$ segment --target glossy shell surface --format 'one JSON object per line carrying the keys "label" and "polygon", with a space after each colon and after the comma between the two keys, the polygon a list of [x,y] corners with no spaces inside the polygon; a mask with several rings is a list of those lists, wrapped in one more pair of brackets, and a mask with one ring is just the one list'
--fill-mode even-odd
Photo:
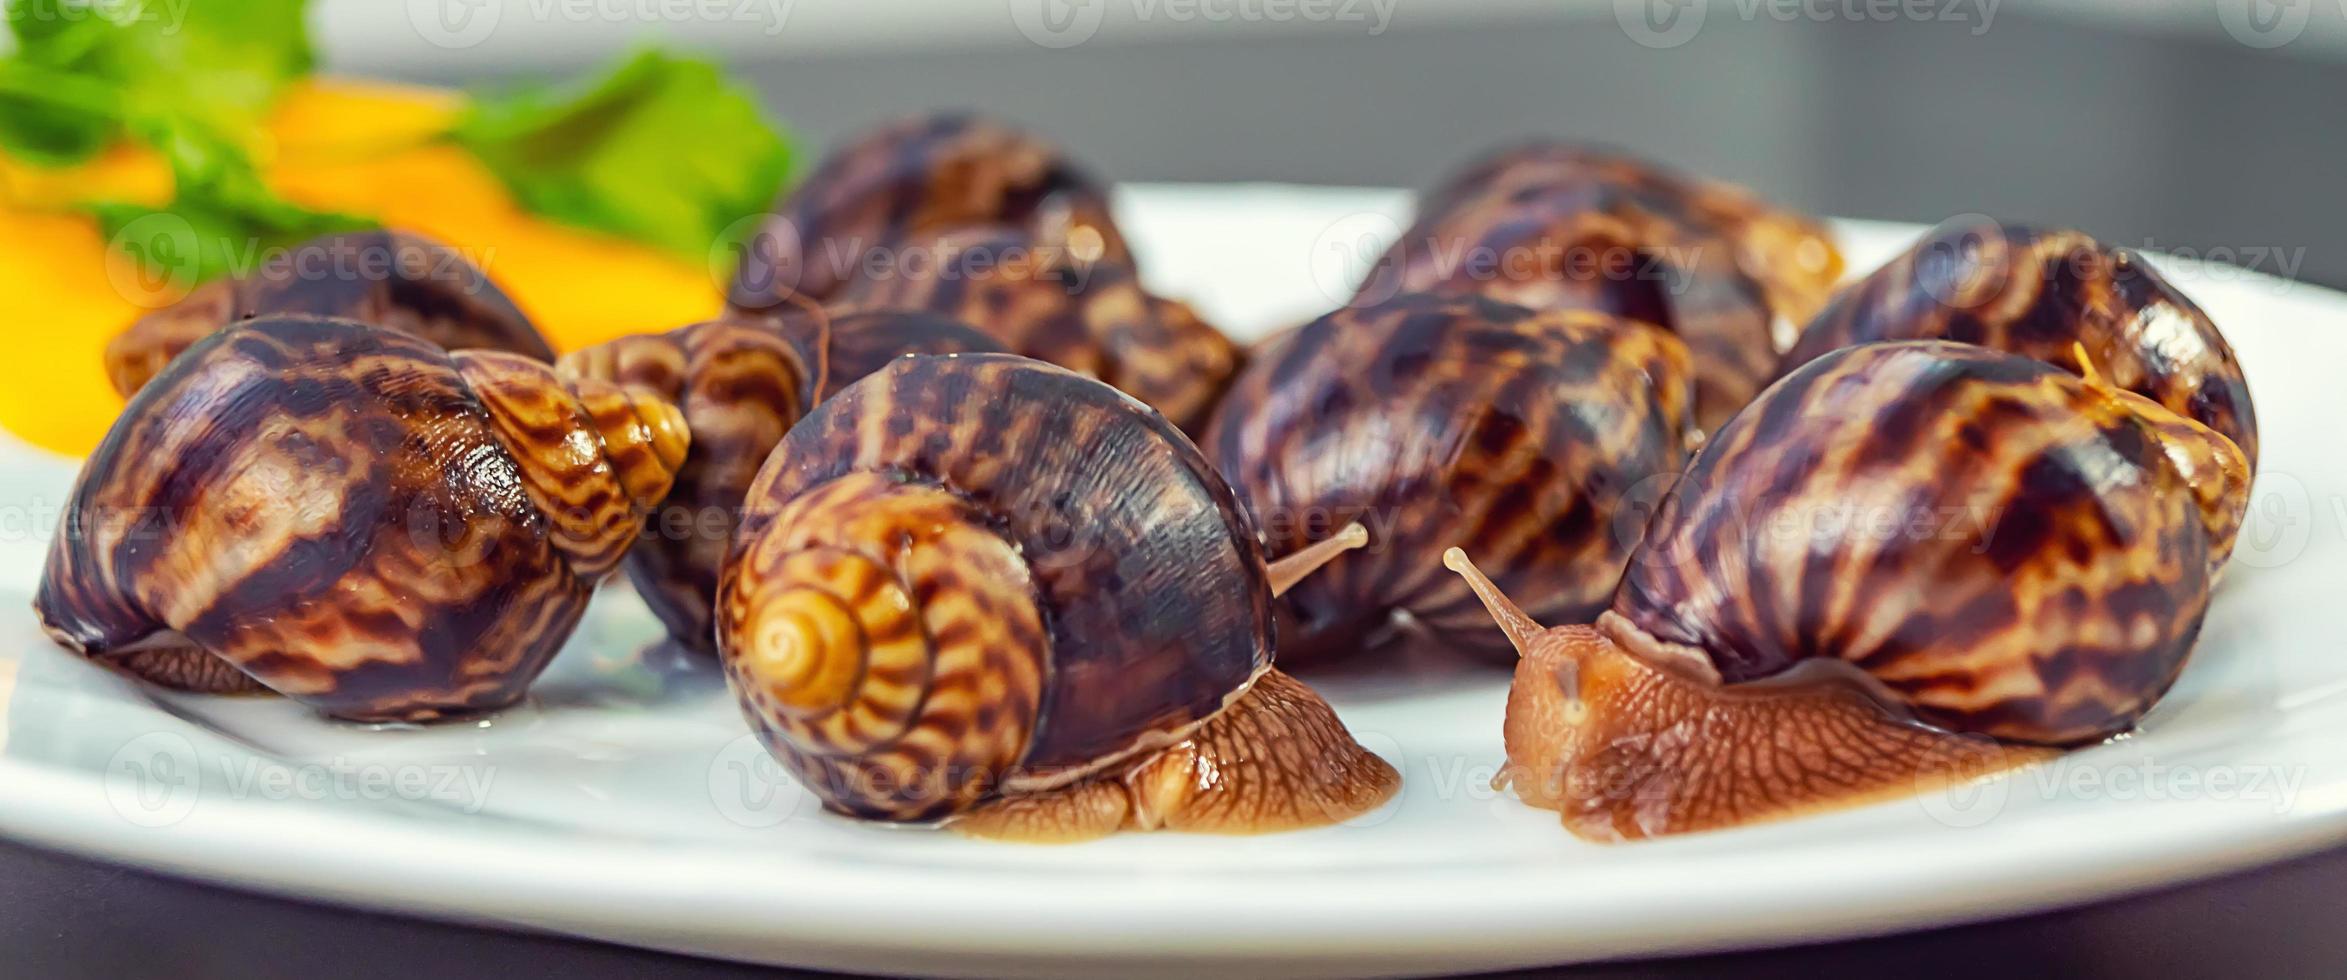
{"label": "glossy shell surface", "polygon": [[778,441],[821,399],[905,355],[1000,351],[1002,346],[967,326],[929,313],[886,311],[833,316],[820,326],[806,318],[721,320],[695,324],[662,334],[628,337],[572,354],[561,362],[564,373],[657,392],[680,406],[693,433],[693,444],[668,496],[647,521],[647,536],[629,556],[626,569],[641,595],[677,639],[702,653],[714,650],[710,613],[722,565],[747,493]]}
{"label": "glossy shell surface", "polygon": [[87,655],[108,659],[156,642],[199,647],[267,687],[337,716],[369,720],[416,720],[510,705],[568,637],[599,577],[615,567],[638,530],[642,505],[660,496],[683,453],[681,422],[670,408],[602,386],[563,386],[547,365],[511,354],[444,351],[410,334],[317,317],[263,317],[203,339],[137,395],[82,473],[35,604],[52,637]]}
{"label": "glossy shell surface", "polygon": [[1680,334],[1694,355],[1701,425],[1715,428],[1771,379],[1781,345],[1824,304],[1842,268],[1840,255],[1821,223],[1764,203],[1732,185],[1680,175],[1654,164],[1609,151],[1543,142],[1497,152],[1475,162],[1423,197],[1418,219],[1374,266],[1354,301],[1366,305],[1406,292],[1475,293],[1531,307],[1595,310],[1654,323]]}
{"label": "glossy shell surface", "polygon": [[1371,307],[1340,310],[1291,334],[1257,357],[1226,399],[1202,444],[1250,506],[1271,554],[1285,554],[1357,520],[1370,530],[1369,547],[1341,557],[1284,596],[1283,655],[1309,658],[1368,646],[1400,610],[1433,632],[1443,646],[1498,656],[1509,650],[1463,582],[1442,571],[1440,556],[1448,547],[1468,547],[1534,614],[1549,623],[1585,622],[1605,607],[1644,519],[1623,511],[1625,500],[1642,488],[1651,497],[1682,465],[1693,405],[1688,351],[1674,336],[1651,326],[1584,310],[1541,313],[1479,297],[1411,294]]}
{"label": "glossy shell surface", "polygon": [[1103,381],[1143,401],[1189,432],[1201,427],[1243,360],[1242,350],[1183,303],[1154,296],[1142,288],[1131,266],[1111,261],[1085,262],[1009,228],[970,228],[929,240],[919,246],[934,257],[921,266],[923,273],[861,279],[849,284],[836,302],[845,309],[924,309],[954,317],[994,337],[1016,353],[1050,362]]}
{"label": "glossy shell surface", "polygon": [[2031,743],[2070,744],[2122,732],[2172,684],[2196,638],[2209,596],[2209,537],[2192,495],[2131,399],[2039,361],[1963,344],[1911,341],[1847,348],[1816,359],[1785,377],[1717,434],[1658,509],[1611,608],[1663,652],[1705,663],[1730,685],[1780,676],[1804,661],[1820,658],[1858,667],[1922,720],[1951,730]]}
{"label": "glossy shell surface", "polygon": [[106,355],[109,378],[125,397],[138,390],[184,349],[229,324],[260,315],[295,314],[346,318],[411,333],[447,350],[482,349],[506,351],[550,362],[556,354],[527,318],[479,266],[453,248],[412,233],[380,230],[328,235],[267,258],[246,275],[205,284],[175,304],[142,318],[109,345]]}
{"label": "glossy shell surface", "polygon": [[[768,746],[836,809],[894,820],[943,816],[969,793],[905,804],[857,790],[864,767],[929,773],[975,767],[983,780],[1013,779],[1016,773],[1073,774],[1170,739],[1215,715],[1269,665],[1272,621],[1262,553],[1233,495],[1193,446],[1159,416],[1112,389],[1059,368],[1008,354],[897,360],[821,405],[787,435],[753,489],[720,592],[718,628],[730,672]],[[808,616],[838,618],[837,609],[909,610],[925,628],[875,626],[867,614],[849,710],[813,713],[742,677],[738,642],[763,614],[742,605],[769,582],[824,582],[823,594],[807,596]],[[1000,754],[1001,740],[972,733],[1025,732],[1014,756]],[[1018,659],[1017,669],[977,669],[977,661]],[[1008,678],[1034,677],[1032,692]]]}
{"label": "glossy shell surface", "polygon": [[2077,373],[2080,346],[2100,376],[2215,430],[2238,443],[2254,469],[2258,448],[2257,421],[2244,375],[2231,347],[2208,316],[2139,256],[2075,231],[2031,228],[1980,218],[1951,219],[1924,236],[1909,251],[1843,291],[1805,330],[1781,361],[1780,374],[1836,348],[1873,341],[1940,339],[1976,344],[2044,360]]}
{"label": "glossy shell surface", "polygon": [[1007,124],[967,114],[944,114],[899,120],[852,139],[834,151],[780,203],[776,213],[746,245],[728,298],[738,309],[768,310],[789,291],[828,302],[846,282],[863,276],[875,254],[885,262],[897,246],[955,229],[975,225],[1006,225],[1050,246],[1073,248],[1086,258],[1130,262],[1128,248],[1109,217],[1104,189],[1048,143]]}

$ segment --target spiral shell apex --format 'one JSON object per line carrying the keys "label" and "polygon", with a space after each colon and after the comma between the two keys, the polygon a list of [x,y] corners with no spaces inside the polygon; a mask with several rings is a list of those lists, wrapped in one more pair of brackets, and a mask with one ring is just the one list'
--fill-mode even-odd
{"label": "spiral shell apex", "polygon": [[693,432],[693,447],[676,474],[673,487],[648,521],[653,531],[628,555],[628,574],[649,606],[686,648],[705,653],[714,652],[711,613],[719,575],[744,498],[768,455],[794,423],[823,398],[894,359],[911,354],[1001,350],[999,345],[966,326],[929,313],[889,311],[826,317],[819,323],[800,317],[710,321],[659,334],[623,338],[569,355],[559,365],[564,376],[614,383],[653,392],[678,404]]}
{"label": "spiral shell apex", "polygon": [[[1188,442],[1160,416],[1103,384],[1039,362],[1000,353],[900,358],[814,409],[778,446],[752,491],[719,587],[716,630],[727,673],[749,719],[773,753],[835,812],[902,823],[950,819],[969,832],[1059,841],[1156,826],[1255,832],[1341,820],[1391,796],[1393,771],[1354,744],[1317,696],[1270,670],[1272,572],[1231,493]],[[1280,566],[1283,583],[1339,548]]]}
{"label": "spiral shell apex", "polygon": [[451,247],[409,232],[378,230],[327,235],[274,255],[238,276],[205,283],[175,304],[141,318],[109,343],[105,357],[110,380],[125,398],[136,392],[178,355],[197,341],[237,321],[268,314],[342,317],[415,334],[447,350],[476,349],[501,350],[552,362],[555,352],[529,320],[477,265]]}
{"label": "spiral shell apex", "polygon": [[336,716],[364,720],[420,720],[505,706],[518,698],[576,626],[597,579],[614,567],[638,531],[645,506],[664,495],[690,444],[680,412],[659,397],[600,384],[564,384],[547,365],[503,352],[448,353],[413,335],[343,320],[280,315],[251,320],[199,341],[138,394],[84,469],[35,602],[47,631],[66,646],[163,684],[232,687],[235,674]]}

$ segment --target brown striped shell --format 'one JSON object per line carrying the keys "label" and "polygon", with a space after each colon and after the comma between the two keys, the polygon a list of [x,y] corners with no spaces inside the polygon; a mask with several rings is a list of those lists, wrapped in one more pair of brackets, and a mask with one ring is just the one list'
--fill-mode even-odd
{"label": "brown striped shell", "polygon": [[379,230],[328,235],[268,257],[244,275],[203,284],[177,303],[141,318],[109,344],[105,354],[108,377],[125,398],[139,390],[175,357],[197,341],[234,322],[266,314],[300,314],[346,318],[412,333],[448,350],[482,349],[507,351],[550,362],[556,354],[530,321],[478,266],[452,248],[410,232]]}
{"label": "brown striped shell", "polygon": [[688,444],[682,418],[670,403],[598,382],[560,382],[547,364],[499,351],[447,352],[413,335],[345,320],[268,315],[201,339],[137,394],[81,474],[35,601],[44,628],[63,645],[168,685],[224,689],[245,678],[337,717],[365,720],[419,720],[501,707],[516,701],[576,626],[597,581],[615,568],[638,533],[644,509],[663,496]]}
{"label": "brown striped shell", "polygon": [[1771,377],[1781,344],[1824,304],[1841,272],[1842,260],[1828,232],[1815,221],[1760,201],[1732,185],[1689,177],[1619,153],[1540,142],[1487,155],[1424,196],[1419,218],[1375,265],[1354,301],[1365,305],[1405,292],[1474,293],[1538,309],[1591,309],[1665,326],[1686,340],[1695,361],[1699,424],[1712,429],[1754,396]]}
{"label": "brown striped shell", "polygon": [[1863,669],[1925,721],[1950,730],[2041,744],[2072,744],[2123,731],[2168,689],[2190,650],[2208,600],[2210,535],[2199,507],[2163,446],[2163,428],[2192,422],[2032,359],[1945,342],[1900,342],[1842,349],[1799,368],[1719,432],[1658,510],[1612,604],[1623,624],[1663,645],[1695,651],[1730,685],[1780,674],[1805,659],[1830,658]]}
{"label": "brown striped shell", "polygon": [[902,244],[966,226],[999,225],[1015,228],[1036,242],[1067,250],[1084,262],[1101,259],[1130,264],[1130,251],[1109,217],[1105,189],[1067,160],[1056,147],[1005,123],[965,114],[951,113],[898,120],[845,142],[779,204],[776,212],[745,246],[728,298],[737,309],[767,310],[789,293],[829,302],[846,282],[862,276],[866,262]]}
{"label": "brown striped shell", "polygon": [[699,652],[714,652],[710,613],[720,571],[746,496],[761,466],[787,431],[820,400],[905,355],[1001,351],[1001,345],[961,324],[936,315],[907,311],[880,311],[828,317],[822,324],[807,318],[710,321],[659,334],[628,337],[567,355],[559,367],[565,376],[591,378],[657,393],[681,407],[694,441],[667,497],[646,521],[647,536],[627,557],[628,574],[647,603],[680,642]]}
{"label": "brown striped shell", "polygon": [[[718,638],[729,671],[767,745],[829,805],[860,817],[929,820],[963,809],[1009,782],[1068,779],[1211,717],[1270,664],[1271,613],[1263,556],[1229,489],[1165,420],[1109,388],[1043,363],[1003,354],[900,360],[820,406],[786,436],[752,490],[718,596]],[[778,684],[778,645],[822,683]],[[922,773],[934,784],[889,787],[884,773]],[[764,636],[822,635],[823,644],[762,642]]]}
{"label": "brown striped shell", "polygon": [[1081,262],[1016,230],[1000,227],[972,227],[913,244],[907,253],[928,256],[899,274],[863,278],[848,284],[834,302],[842,309],[927,309],[957,318],[998,339],[1016,353],[1044,360],[1108,383],[1150,405],[1187,432],[1198,431],[1243,361],[1243,351],[1185,304],[1157,297],[1143,289],[1130,265],[1110,260]]}
{"label": "brown striped shell", "polygon": [[1339,558],[1284,597],[1281,649],[1294,658],[1358,651],[1384,638],[1397,613],[1406,613],[1443,647],[1489,655],[1507,650],[1463,582],[1439,571],[1438,557],[1447,547],[1467,547],[1544,618],[1585,623],[1603,608],[1637,539],[1638,524],[1622,511],[1630,494],[1679,470],[1693,405],[1688,351],[1674,336],[1651,326],[1585,310],[1541,313],[1479,297],[1406,294],[1378,305],[1340,310],[1301,328],[1256,358],[1226,398],[1201,445],[1246,501],[1273,554],[1286,553],[1358,520],[1371,532],[1367,549]]}
{"label": "brown striped shell", "polygon": [[1502,731],[1509,759],[1500,781],[1528,804],[1556,810],[1573,833],[1607,841],[1713,829],[1945,789],[2128,729],[2169,689],[2192,648],[2210,597],[2209,529],[2162,439],[2180,432],[2240,457],[2230,441],[2139,396],[2078,378],[2040,361],[1969,345],[1931,341],[1863,345],[1832,352],[1787,375],[1718,432],[1658,509],[1609,609],[1592,625],[1539,626],[1455,550],[1444,561],[1474,586],[1520,654]]}
{"label": "brown striped shell", "polygon": [[[2229,344],[2209,317],[2139,256],[2076,231],[2038,229],[1973,217],[1953,219],[1927,233],[1908,251],[1844,291],[1807,327],[1781,361],[1779,373],[1786,373],[1833,349],[1874,341],[1940,339],[1976,344],[2043,360],[2076,372],[2091,368],[2115,386],[2138,393],[2233,440],[2254,470],[2258,452],[2257,424],[2247,381]],[[2236,502],[2246,509],[2247,485]],[[2081,349],[2091,363],[2078,363]]]}

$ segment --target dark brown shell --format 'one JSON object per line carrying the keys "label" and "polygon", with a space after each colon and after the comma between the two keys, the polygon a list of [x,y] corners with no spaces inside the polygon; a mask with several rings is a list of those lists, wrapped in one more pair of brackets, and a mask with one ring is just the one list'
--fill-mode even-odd
{"label": "dark brown shell", "polygon": [[[1193,446],[1161,417],[1100,383],[1040,362],[1006,354],[899,359],[816,408],[780,444],[752,491],[718,597],[720,645],[747,713],[773,752],[834,809],[866,817],[916,821],[944,816],[1006,782],[1089,772],[1107,762],[1166,742],[1218,713],[1269,667],[1272,621],[1264,558],[1234,495]],[[763,612],[746,606],[782,581],[830,583],[803,613],[820,619],[854,609],[860,666],[835,680],[855,690],[843,708],[819,715],[794,710],[739,669]],[[868,781],[869,771],[950,773],[958,791],[929,796]],[[927,655],[891,659],[907,642],[929,648]],[[899,622],[907,608],[921,623]]]}
{"label": "dark brown shell", "polygon": [[1085,261],[1100,259],[1130,264],[1130,252],[1109,216],[1105,190],[1050,144],[1007,124],[966,114],[943,114],[899,120],[845,142],[779,204],[777,212],[746,245],[728,298],[737,309],[769,311],[789,292],[826,302],[878,252],[966,225],[1001,225],[1016,228],[1034,241],[1071,249]]}
{"label": "dark brown shell", "polygon": [[1875,341],[1941,339],[1976,344],[2027,356],[2078,372],[2077,346],[2082,345],[2097,374],[2114,385],[2136,392],[2235,441],[2254,468],[2258,452],[2257,425],[2248,386],[2232,349],[2209,317],[2139,256],[2076,231],[2038,229],[1975,217],[1953,219],[1928,232],[1910,250],[1841,293],[1803,332],[1779,364],[1782,375],[1835,348]]}
{"label": "dark brown shell", "polygon": [[105,355],[110,380],[125,398],[139,390],[173,358],[199,340],[236,321],[268,314],[300,314],[345,318],[412,333],[448,350],[476,349],[503,350],[551,363],[556,353],[528,319],[479,267],[452,248],[410,232],[380,230],[327,235],[270,257],[243,276],[206,283],[175,304],[141,318],[110,343]]}
{"label": "dark brown shell", "polygon": [[1612,610],[1645,636],[1624,641],[1637,653],[1690,653],[1731,684],[1776,676],[1811,658],[1840,661],[1865,671],[1926,723],[2019,742],[2068,745],[2126,729],[2171,685],[2193,645],[2209,598],[2209,544],[2197,506],[2135,400],[2033,359],[1946,342],[1899,342],[1846,348],[1809,362],[1779,382],[1716,434],[1658,510],[1623,580]]}
{"label": "dark brown shell", "polygon": [[710,615],[718,578],[744,500],[761,466],[787,431],[819,401],[897,358],[912,354],[1001,352],[1001,345],[956,321],[920,312],[884,311],[839,315],[821,326],[806,318],[710,321],[659,334],[624,338],[565,356],[560,367],[567,376],[592,378],[658,393],[680,406],[693,434],[693,446],[674,480],[674,488],[647,521],[647,537],[628,555],[627,570],[639,593],[676,638],[695,651],[715,652]]}
{"label": "dark brown shell", "polygon": [[996,227],[963,229],[917,245],[928,256],[923,273],[860,279],[847,285],[835,302],[844,309],[927,309],[959,319],[1000,340],[1014,352],[1049,362],[1106,382],[1150,405],[1187,432],[1198,432],[1244,359],[1241,349],[1184,304],[1156,297],[1142,288],[1131,266],[1111,261],[1081,263],[1012,229]]}
{"label": "dark brown shell", "polygon": [[572,632],[597,579],[616,567],[685,452],[682,420],[669,404],[591,382],[565,386],[546,364],[499,352],[447,352],[411,334],[332,319],[271,315],[201,339],[136,396],[80,475],[35,604],[48,633],[73,650],[112,661],[162,645],[186,659],[217,658],[265,686],[336,716],[364,720],[419,720],[504,706],[514,702]]}
{"label": "dark brown shell", "polygon": [[1371,532],[1368,548],[1339,558],[1283,598],[1282,651],[1294,658],[1357,650],[1374,642],[1399,611],[1432,630],[1443,646],[1500,656],[1508,649],[1462,581],[1438,570],[1446,547],[1470,548],[1538,617],[1551,622],[1586,622],[1602,609],[1637,538],[1637,523],[1621,513],[1628,495],[1679,470],[1693,405],[1688,352],[1672,335],[1650,326],[1583,310],[1540,313],[1479,297],[1408,294],[1375,306],[1337,311],[1302,328],[1257,359],[1235,384],[1202,444],[1247,502],[1272,554],[1285,554],[1359,520]]}
{"label": "dark brown shell", "polygon": [[1365,305],[1405,292],[1473,293],[1539,309],[1590,309],[1661,325],[1683,337],[1695,359],[1699,424],[1715,428],[1770,380],[1782,341],[1824,304],[1841,270],[1841,259],[1827,230],[1808,218],[1767,205],[1734,186],[1679,175],[1654,164],[1611,152],[1540,142],[1487,155],[1424,196],[1419,218],[1375,265],[1354,301]]}

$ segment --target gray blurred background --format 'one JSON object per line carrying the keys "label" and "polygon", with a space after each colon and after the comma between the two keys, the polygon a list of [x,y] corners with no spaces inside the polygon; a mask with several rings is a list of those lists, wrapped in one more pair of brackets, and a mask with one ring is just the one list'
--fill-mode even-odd
{"label": "gray blurred background", "polygon": [[1538,133],[1615,143],[1680,166],[1746,183],[1785,203],[1833,215],[1931,222],[1963,211],[2084,228],[2112,242],[2218,260],[2334,286],[2347,286],[2347,0],[1171,0],[327,0],[319,27],[330,68],[434,82],[479,82],[583,67],[653,39],[721,54],[758,82],[773,109],[812,149],[890,114],[962,106],[1008,115],[1060,140],[1103,176],[1126,180],[1271,181],[1419,187],[1489,143]]}

